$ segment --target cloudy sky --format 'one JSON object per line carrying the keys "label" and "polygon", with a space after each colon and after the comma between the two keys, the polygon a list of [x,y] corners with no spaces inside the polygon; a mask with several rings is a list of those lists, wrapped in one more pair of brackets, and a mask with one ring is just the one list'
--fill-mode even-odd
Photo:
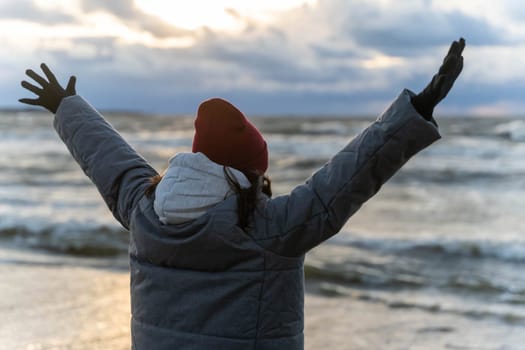
{"label": "cloudy sky", "polygon": [[378,114],[405,87],[417,92],[424,87],[438,68],[451,42],[461,36],[466,38],[465,68],[453,91],[437,109],[437,113],[453,115],[525,115],[525,7],[521,1],[443,0],[271,0],[257,1],[235,0],[171,0],[0,0],[0,107],[18,107],[17,98],[31,95],[18,86],[26,68],[36,68],[45,61],[64,83],[72,73],[78,76],[77,90],[100,109],[127,110],[160,113],[193,113],[201,100],[214,96],[226,97],[248,114],[334,114],[341,115]]}

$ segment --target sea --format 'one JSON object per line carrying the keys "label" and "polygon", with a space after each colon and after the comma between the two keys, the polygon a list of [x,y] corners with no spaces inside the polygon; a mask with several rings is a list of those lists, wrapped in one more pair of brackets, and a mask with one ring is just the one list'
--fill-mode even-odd
{"label": "sea", "polygon": [[[350,219],[340,233],[307,254],[305,270],[307,280],[318,281],[318,292],[327,297],[356,298],[397,308],[419,309],[426,312],[451,314],[469,319],[487,318],[509,325],[525,324],[525,119],[506,117],[448,117],[438,118],[442,139],[412,158],[391,180]],[[0,112],[0,244],[23,250],[41,251],[81,258],[100,259],[110,257],[126,257],[129,235],[113,218],[93,185],[74,161],[52,127],[52,115],[37,111],[11,111]],[[275,195],[285,194],[304,181],[373,121],[375,117],[273,116],[252,118],[268,142],[270,154],[269,172]],[[190,151],[193,134],[193,116],[176,116],[118,113],[109,113],[105,116],[119,130],[126,140],[160,171],[166,167],[168,159],[176,153]]]}

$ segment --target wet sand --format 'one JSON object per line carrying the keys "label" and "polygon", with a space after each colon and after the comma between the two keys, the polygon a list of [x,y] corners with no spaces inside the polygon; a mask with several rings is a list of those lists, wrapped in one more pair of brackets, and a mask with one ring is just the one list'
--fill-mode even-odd
{"label": "wet sand", "polygon": [[[26,350],[57,349],[77,350],[84,349],[124,350],[130,348],[129,329],[130,314],[129,305],[129,275],[126,269],[125,259],[82,259],[0,246],[0,350],[22,349]],[[355,350],[360,349],[403,349],[504,350],[525,349],[522,341],[525,328],[523,324],[504,324],[498,320],[465,318],[460,316],[415,309],[392,308],[380,303],[349,297],[327,297],[318,292],[320,284],[311,280],[307,286],[306,304],[305,349]]]}

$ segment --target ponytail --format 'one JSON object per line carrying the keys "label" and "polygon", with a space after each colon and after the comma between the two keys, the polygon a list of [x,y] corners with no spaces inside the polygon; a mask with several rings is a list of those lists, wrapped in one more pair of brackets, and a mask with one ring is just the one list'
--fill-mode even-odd
{"label": "ponytail", "polygon": [[237,204],[239,225],[243,230],[249,225],[249,221],[254,211],[255,211],[260,191],[270,197],[272,196],[271,185],[271,180],[265,175],[261,176],[256,172],[243,172],[251,184],[250,188],[242,188],[231,172],[227,167],[224,167],[224,172],[228,182],[237,195]]}

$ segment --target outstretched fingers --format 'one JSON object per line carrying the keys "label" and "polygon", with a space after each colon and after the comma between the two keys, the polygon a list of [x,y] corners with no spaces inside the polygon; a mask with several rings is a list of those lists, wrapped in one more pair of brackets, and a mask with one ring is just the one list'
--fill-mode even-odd
{"label": "outstretched fingers", "polygon": [[18,100],[18,101],[25,104],[34,105],[41,105],[41,103],[40,99],[32,99],[26,98],[22,98]]}
{"label": "outstretched fingers", "polygon": [[43,89],[40,88],[26,81],[22,81],[21,83],[22,87],[23,87],[28,90],[39,96],[43,93]]}
{"label": "outstretched fingers", "polygon": [[75,86],[76,82],[76,78],[75,76],[71,76],[69,80],[66,88],[66,92],[70,95],[74,95],[76,94],[76,90]]}
{"label": "outstretched fingers", "polygon": [[451,45],[447,54],[447,56],[451,55],[459,57],[462,53],[464,49],[465,45],[465,40],[462,38],[461,37],[458,41],[454,41]]}
{"label": "outstretched fingers", "polygon": [[44,78],[35,72],[31,69],[27,69],[29,70],[26,70],[26,75],[28,76],[38,83],[43,87],[44,87],[49,83]]}
{"label": "outstretched fingers", "polygon": [[26,70],[26,75],[34,80],[34,82],[22,81],[22,87],[37,95],[37,98],[23,98],[18,100],[22,103],[30,105],[41,106],[55,114],[62,100],[67,96],[76,95],[75,87],[76,79],[75,77],[70,77],[66,91],[62,88],[55,76],[44,62],[40,66],[44,74],[43,75],[35,73],[34,71],[30,69]]}
{"label": "outstretched fingers", "polygon": [[449,74],[455,77],[459,76],[460,72],[462,71],[463,65],[463,58],[462,53],[465,46],[465,40],[461,37],[458,41],[454,41],[451,45],[449,51],[445,57],[442,65],[439,70],[439,74]]}
{"label": "outstretched fingers", "polygon": [[444,60],[443,63],[439,69],[438,74],[447,74],[456,70],[456,67],[458,63],[459,59],[457,56],[453,55],[447,55]]}
{"label": "outstretched fingers", "polygon": [[463,68],[463,58],[464,57],[460,56],[457,63],[456,68],[454,72],[454,76],[457,78],[461,72]]}
{"label": "outstretched fingers", "polygon": [[461,56],[465,47],[466,43],[465,44],[465,40],[464,38],[460,38],[459,41],[459,50],[458,55]]}
{"label": "outstretched fingers", "polygon": [[42,70],[48,79],[50,84],[59,84],[55,76],[47,66],[44,62],[40,66]]}

